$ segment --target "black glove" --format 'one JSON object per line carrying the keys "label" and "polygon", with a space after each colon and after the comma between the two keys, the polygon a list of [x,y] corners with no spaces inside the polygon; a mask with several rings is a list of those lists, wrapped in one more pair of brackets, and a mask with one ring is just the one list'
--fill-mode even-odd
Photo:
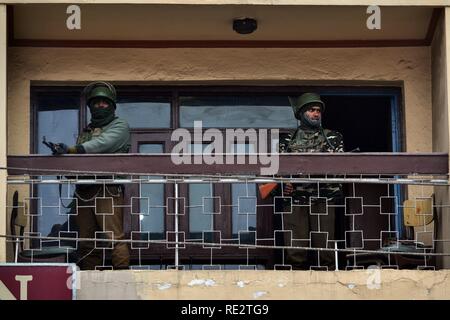
{"label": "black glove", "polygon": [[57,155],[66,154],[68,153],[68,146],[66,144],[62,143],[58,143],[54,144],[54,147],[52,151],[53,151],[53,155]]}

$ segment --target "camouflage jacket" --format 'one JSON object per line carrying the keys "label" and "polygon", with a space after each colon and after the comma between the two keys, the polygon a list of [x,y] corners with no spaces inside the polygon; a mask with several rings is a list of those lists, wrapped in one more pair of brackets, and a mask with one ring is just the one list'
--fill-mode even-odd
{"label": "camouflage jacket", "polygon": [[[343,136],[339,132],[326,129],[314,130],[315,131],[305,130],[299,127],[298,129],[294,130],[284,137],[280,138],[279,149],[280,153],[318,152],[344,152],[344,145]],[[317,183],[305,184],[294,184],[294,192],[292,196],[295,203],[302,203],[309,202],[309,197],[326,197],[329,199],[334,199],[342,197],[342,184],[320,184],[319,191],[318,188]],[[296,177],[301,177],[303,176],[296,175]]]}
{"label": "camouflage jacket", "polygon": [[344,152],[344,147],[343,136],[339,132],[326,129],[321,130],[307,131],[299,128],[290,133],[282,139],[280,139],[279,148],[279,153],[294,152]]}

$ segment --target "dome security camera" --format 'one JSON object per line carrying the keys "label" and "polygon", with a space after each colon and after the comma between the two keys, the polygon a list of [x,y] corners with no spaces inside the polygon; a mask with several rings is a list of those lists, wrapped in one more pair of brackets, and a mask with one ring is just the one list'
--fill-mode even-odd
{"label": "dome security camera", "polygon": [[233,20],[233,30],[240,34],[249,34],[253,32],[257,29],[257,22],[255,19],[251,18],[238,18]]}

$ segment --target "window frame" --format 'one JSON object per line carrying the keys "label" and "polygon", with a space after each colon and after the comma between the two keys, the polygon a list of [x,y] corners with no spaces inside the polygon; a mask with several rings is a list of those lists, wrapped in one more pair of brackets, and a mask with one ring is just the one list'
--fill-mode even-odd
{"label": "window frame", "polygon": [[[140,144],[151,143],[163,143],[165,153],[172,149],[175,143],[170,140],[170,136],[173,130],[180,128],[180,107],[179,100],[180,96],[213,96],[217,94],[235,96],[262,95],[295,95],[299,92],[313,91],[328,95],[339,94],[384,94],[393,96],[397,105],[397,127],[398,132],[396,136],[398,152],[405,150],[402,85],[391,85],[381,87],[375,86],[158,86],[136,85],[116,85],[118,95],[135,96],[142,98],[154,96],[168,96],[170,103],[170,128],[134,128],[130,130],[132,141],[131,153],[137,153]],[[64,94],[71,93],[81,94],[83,86],[48,86],[31,85],[30,105],[31,109],[30,126],[31,130],[30,141],[30,153],[36,153],[39,140],[37,136],[37,95],[51,92]],[[140,258],[153,262],[172,264],[174,251],[166,249],[165,245],[152,245],[151,249],[141,249]],[[258,238],[273,237],[274,215],[266,207],[262,207],[263,213],[258,213],[256,221]],[[180,250],[180,261],[190,263],[194,262],[199,263],[203,261],[208,265],[210,257],[210,250],[196,246]],[[223,237],[228,239],[232,237],[232,208],[224,205],[222,214],[214,216],[214,230],[225,230]],[[231,263],[240,261],[247,256],[246,250],[238,250],[237,254],[235,248],[222,247],[221,252],[215,252],[214,260],[220,263]],[[267,249],[258,249],[249,251],[251,264],[261,263],[270,265],[274,258],[274,254],[269,255]],[[131,210],[127,208],[124,212],[124,230],[127,237],[131,235],[131,230],[137,230],[139,216],[130,214]],[[231,203],[231,185],[215,184],[213,196],[221,195]],[[87,115],[84,98],[80,97],[79,128],[80,132],[87,124]],[[180,220],[180,230],[189,235],[189,211]],[[166,214],[164,219],[166,232],[173,230],[173,217]],[[180,184],[180,196],[185,198],[188,205],[189,196],[187,184]],[[166,198],[174,195],[173,188],[166,183],[164,190]],[[262,200],[257,192],[257,204],[268,204],[272,203],[271,199]],[[126,188],[125,197],[129,198],[137,186]],[[131,250],[131,259],[137,259],[139,250]],[[294,130],[291,128],[280,128],[280,134],[284,134]],[[37,219],[34,219],[33,230],[37,230]],[[271,245],[263,240],[257,244]],[[223,132],[228,128],[217,128]],[[184,128],[192,132],[193,128]]]}

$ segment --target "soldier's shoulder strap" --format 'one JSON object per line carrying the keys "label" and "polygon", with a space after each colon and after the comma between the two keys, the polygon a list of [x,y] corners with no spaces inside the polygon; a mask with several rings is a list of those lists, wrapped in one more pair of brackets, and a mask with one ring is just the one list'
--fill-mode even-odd
{"label": "soldier's shoulder strap", "polygon": [[324,133],[328,136],[334,135],[338,136],[342,136],[343,135],[339,132],[334,130],[327,129],[323,129]]}
{"label": "soldier's shoulder strap", "polygon": [[337,138],[341,140],[343,140],[343,136],[340,132],[332,130],[326,129],[324,129],[324,132],[327,137],[327,138],[331,139],[329,138]]}
{"label": "soldier's shoulder strap", "polygon": [[343,136],[340,132],[332,130],[327,129],[323,129],[323,132],[328,144],[333,148],[335,149],[339,148],[339,149],[343,147]]}

